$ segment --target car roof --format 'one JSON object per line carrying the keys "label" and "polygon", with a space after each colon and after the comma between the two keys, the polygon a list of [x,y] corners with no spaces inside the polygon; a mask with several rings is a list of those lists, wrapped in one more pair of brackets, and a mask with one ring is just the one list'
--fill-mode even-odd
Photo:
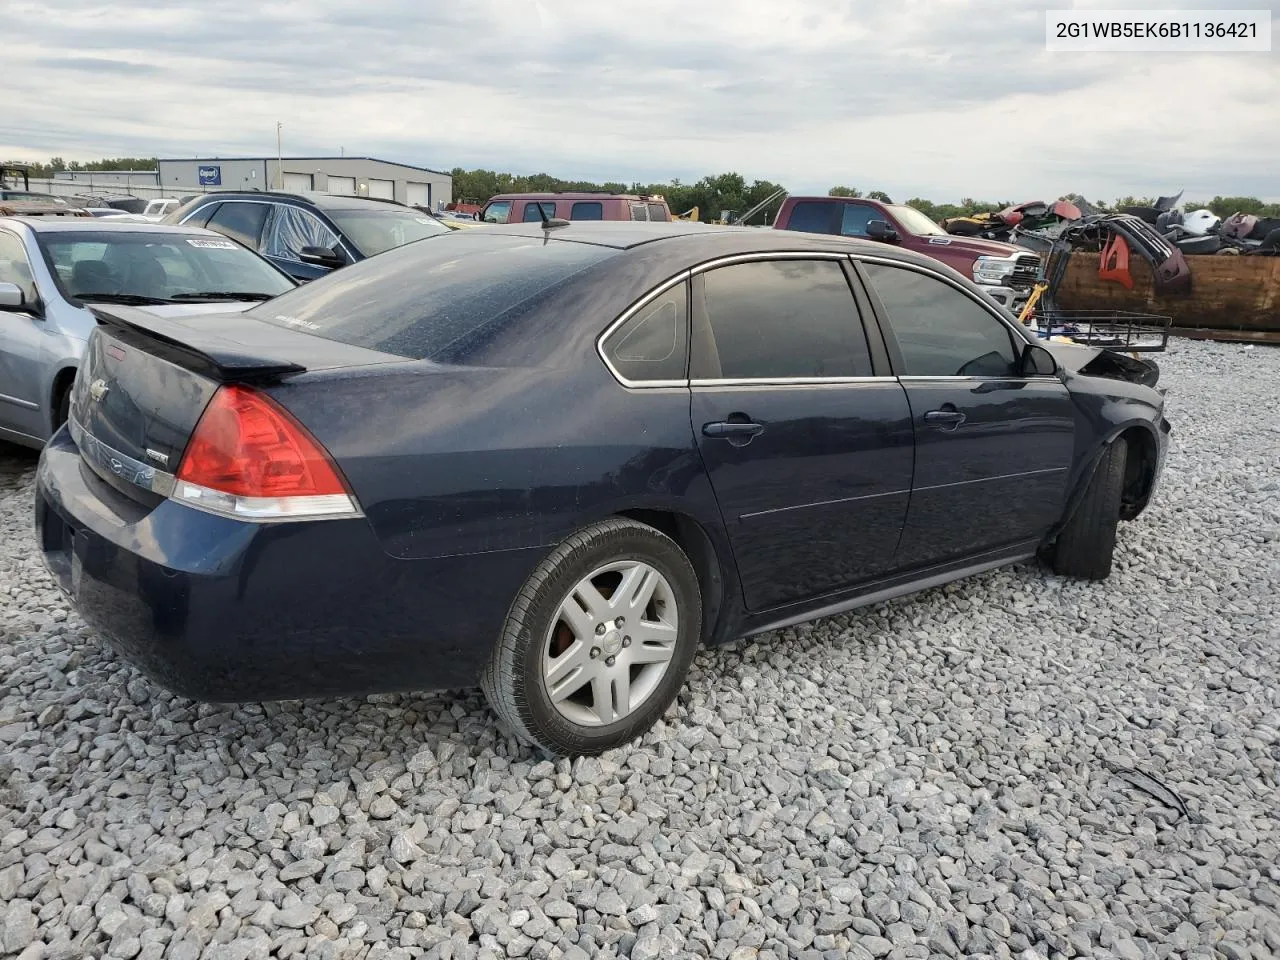
{"label": "car roof", "polygon": [[500,225],[484,225],[484,233],[515,236],[544,235],[553,240],[587,243],[623,250],[664,241],[683,239],[693,243],[702,243],[709,247],[730,246],[741,248],[743,252],[779,250],[783,249],[852,252],[856,251],[881,253],[895,249],[880,243],[850,238],[755,227],[722,226],[685,221],[571,221],[564,225],[546,229],[536,222]]}
{"label": "car roof", "polygon": [[564,192],[521,192],[498,194],[490,198],[489,202],[501,200],[542,199],[591,200],[600,200],[611,199],[644,202],[665,202],[664,198],[646,195],[618,194],[604,192],[582,191],[566,191]]}
{"label": "car roof", "polygon": [[34,232],[44,233],[92,231],[96,233],[103,232],[146,233],[188,235],[195,233],[222,236],[212,231],[192,226],[174,226],[144,221],[121,221],[92,217],[67,218],[15,217],[0,217],[0,222],[13,221],[21,224]]}
{"label": "car roof", "polygon": [[242,200],[246,199],[267,202],[275,200],[293,201],[320,209],[351,209],[368,208],[372,206],[396,208],[408,210],[412,208],[393,200],[377,198],[337,195],[318,192],[254,191],[219,191],[198,196],[190,203],[229,199]]}

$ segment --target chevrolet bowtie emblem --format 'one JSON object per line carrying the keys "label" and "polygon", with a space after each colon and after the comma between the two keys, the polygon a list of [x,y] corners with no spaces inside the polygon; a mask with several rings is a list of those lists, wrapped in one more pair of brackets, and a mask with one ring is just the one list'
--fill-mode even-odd
{"label": "chevrolet bowtie emblem", "polygon": [[94,402],[101,402],[110,389],[105,380],[101,379],[95,379],[89,387],[89,392]]}

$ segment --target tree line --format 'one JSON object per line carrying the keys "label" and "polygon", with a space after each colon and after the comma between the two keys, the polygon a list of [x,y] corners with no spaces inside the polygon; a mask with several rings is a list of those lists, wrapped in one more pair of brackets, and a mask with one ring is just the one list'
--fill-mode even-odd
{"label": "tree line", "polygon": [[[521,175],[484,169],[467,170],[457,166],[452,171],[454,200],[482,203],[499,193],[586,191],[663,195],[674,213],[683,213],[697,206],[702,219],[718,219],[725,210],[738,217],[783,187],[775,182],[757,179],[750,182],[737,172],[704,177],[690,184],[677,179],[661,183],[566,180],[544,173]],[[51,178],[59,171],[156,170],[156,158],[122,157],[83,162],[54,157],[47,162],[30,164],[33,178]],[[964,197],[957,202],[934,202],[918,196],[903,201],[938,222],[948,218],[996,211],[1021,201],[996,202]],[[1280,217],[1280,203],[1267,203],[1253,196],[1216,196],[1211,200],[1182,203],[1183,210],[1206,208],[1222,218],[1240,212],[1261,216]],[[1156,198],[1127,196],[1111,202],[1089,201],[1093,207],[1109,212],[1126,206],[1153,206]],[[884,202],[893,202],[887,193],[875,189],[865,193],[851,186],[835,185],[827,193],[834,197],[866,197]],[[751,222],[772,222],[784,197],[778,197],[753,218]],[[1063,199],[1083,200],[1078,194],[1066,194]]]}

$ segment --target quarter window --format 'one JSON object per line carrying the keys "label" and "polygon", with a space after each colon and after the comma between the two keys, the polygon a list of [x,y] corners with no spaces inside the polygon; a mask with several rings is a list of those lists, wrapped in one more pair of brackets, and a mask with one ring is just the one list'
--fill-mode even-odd
{"label": "quarter window", "polygon": [[208,228],[216,231],[237,241],[255,251],[259,249],[264,225],[271,205],[257,202],[223,202],[207,223]]}
{"label": "quarter window", "polygon": [[661,203],[648,203],[649,220],[652,221],[664,222],[668,220],[667,211],[665,205]]}
{"label": "quarter window", "polygon": [[903,368],[900,373],[907,376],[981,376],[1006,377],[1016,373],[1017,353],[1012,333],[1003,323],[973,300],[942,280],[911,270],[869,262],[864,267],[887,315],[886,319],[902,355]]}
{"label": "quarter window", "polygon": [[687,284],[681,283],[657,297],[635,313],[604,340],[603,348],[613,367],[627,380],[640,381],[685,380],[687,373],[688,328]]}
{"label": "quarter window", "polygon": [[646,221],[649,219],[648,214],[648,208],[646,204],[642,203],[630,203],[630,219],[633,221]]}
{"label": "quarter window", "polygon": [[703,278],[703,310],[694,333],[694,379],[764,379],[857,377],[872,375],[870,355],[857,306],[840,263],[832,260],[785,260],[742,263],[708,271]]}

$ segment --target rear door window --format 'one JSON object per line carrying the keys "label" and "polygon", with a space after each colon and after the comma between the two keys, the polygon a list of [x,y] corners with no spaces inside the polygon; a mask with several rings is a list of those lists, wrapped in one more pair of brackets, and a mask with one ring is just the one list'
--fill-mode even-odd
{"label": "rear door window", "polygon": [[223,202],[207,223],[207,227],[233,239],[254,250],[259,250],[264,226],[272,205],[266,203],[248,201],[244,202]]}
{"label": "rear door window", "polygon": [[681,283],[655,298],[637,311],[605,339],[602,348],[614,369],[628,381],[641,382],[685,380],[687,373],[688,323],[688,288],[686,283]]}
{"label": "rear door window", "polygon": [[839,229],[840,204],[834,201],[800,201],[793,206],[785,229],[797,231],[826,234],[837,234]]}
{"label": "rear door window", "polygon": [[788,259],[737,264],[712,270],[703,275],[703,306],[696,319],[691,375],[694,379],[746,379],[841,378],[872,376],[870,353],[857,305],[839,261]]}
{"label": "rear door window", "polygon": [[570,215],[570,220],[592,220],[596,221],[603,220],[603,204],[599,201],[579,201],[572,204]]}

